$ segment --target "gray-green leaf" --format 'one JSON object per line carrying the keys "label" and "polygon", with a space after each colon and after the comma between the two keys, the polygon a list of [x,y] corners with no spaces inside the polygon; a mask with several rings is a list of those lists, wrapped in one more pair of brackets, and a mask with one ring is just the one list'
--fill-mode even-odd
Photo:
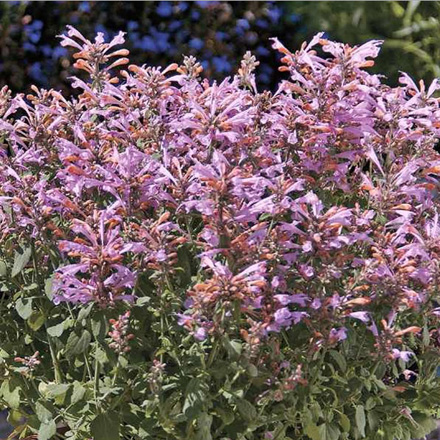
{"label": "gray-green leaf", "polygon": [[51,420],[41,424],[38,433],[38,440],[49,440],[56,435],[56,425],[54,421],[55,420]]}
{"label": "gray-green leaf", "polygon": [[357,427],[361,436],[365,438],[365,432],[366,420],[364,407],[361,405],[357,405],[355,415]]}
{"label": "gray-green leaf", "polygon": [[88,330],[84,330],[80,337],[74,332],[70,334],[66,344],[66,356],[71,357],[84,353],[90,344],[91,340],[91,335]]}
{"label": "gray-green leaf", "polygon": [[62,334],[64,330],[64,322],[58,324],[47,328],[47,332],[50,336],[55,337],[60,337]]}
{"label": "gray-green leaf", "polygon": [[14,277],[20,273],[28,263],[30,259],[32,253],[30,248],[28,248],[21,254],[18,252],[15,253],[14,265],[13,266],[11,276]]}
{"label": "gray-green leaf", "polygon": [[16,302],[15,308],[20,317],[25,320],[29,318],[32,313],[32,300],[27,298],[19,298]]}
{"label": "gray-green leaf", "polygon": [[242,399],[237,402],[237,408],[240,414],[247,422],[254,421],[256,421],[255,420],[257,416],[257,412],[254,406],[248,401],[244,399]]}
{"label": "gray-green leaf", "polygon": [[47,423],[52,419],[52,415],[51,411],[47,409],[45,405],[41,402],[37,401],[35,405],[35,411],[38,418],[40,422],[45,423]]}

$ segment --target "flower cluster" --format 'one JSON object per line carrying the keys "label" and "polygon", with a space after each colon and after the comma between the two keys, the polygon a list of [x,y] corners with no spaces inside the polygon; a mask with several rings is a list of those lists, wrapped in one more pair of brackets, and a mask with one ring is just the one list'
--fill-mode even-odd
{"label": "flower cluster", "polygon": [[134,339],[134,334],[128,333],[129,320],[130,316],[130,311],[126,311],[123,315],[119,316],[118,320],[113,319],[109,320],[113,330],[108,333],[112,341],[109,345],[109,347],[119,354],[129,352],[130,348],[128,344],[130,340]]}
{"label": "flower cluster", "polygon": [[158,395],[160,390],[163,379],[163,375],[165,370],[166,364],[161,362],[157,359],[154,359],[148,375],[148,380],[151,391],[154,395]]}
{"label": "flower cluster", "polygon": [[40,366],[39,353],[38,351],[31,356],[20,357],[16,357],[15,356],[14,361],[22,364],[23,365],[22,370],[23,374],[28,374],[36,369],[36,368],[39,364]]}
{"label": "flower cluster", "polygon": [[275,38],[272,46],[282,54],[282,70],[288,76],[275,93],[256,90],[254,70],[259,63],[247,53],[238,74],[219,83],[200,78],[202,70],[193,58],[186,58],[181,66],[173,64],[164,69],[132,65],[121,71],[128,62],[126,50],[113,48],[124,41],[122,33],[106,44],[100,34],[92,43],[73,28],[61,37],[63,46],[75,48],[76,66],[89,74],[89,81],[73,78],[73,86],[80,90],[79,98],[65,99],[59,92],[35,89],[33,95],[12,97],[6,89],[1,90],[0,134],[6,153],[0,167],[0,224],[3,240],[11,233],[37,244],[41,266],[54,271],[53,294],[55,304],[93,302],[105,309],[122,300],[132,301],[143,292],[143,280],[153,284],[158,297],[172,291],[183,305],[176,319],[199,340],[236,331],[254,354],[262,340],[285,330],[300,328],[309,335],[304,351],[336,346],[354,328],[367,328],[372,337],[371,354],[407,361],[411,354],[405,347],[407,336],[421,333],[420,311],[429,323],[435,322],[440,250],[438,212],[440,156],[432,149],[440,133],[440,111],[436,80],[428,87],[402,74],[400,87],[386,87],[380,76],[367,73],[379,51],[380,41],[371,41],[357,48],[326,40],[321,33],[293,54]]}

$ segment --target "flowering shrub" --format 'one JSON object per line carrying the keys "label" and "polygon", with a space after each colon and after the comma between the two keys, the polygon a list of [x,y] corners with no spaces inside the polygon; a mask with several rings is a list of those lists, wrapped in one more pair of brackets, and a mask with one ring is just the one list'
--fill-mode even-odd
{"label": "flowering shrub", "polygon": [[259,62],[247,52],[236,75],[217,84],[201,78],[202,66],[191,56],[164,69],[129,64],[127,50],[115,47],[125,41],[121,33],[108,44],[99,33],[93,43],[70,27],[61,44],[74,49],[75,67],[86,72],[89,79],[72,78],[80,97],[67,100],[58,91],[33,89],[34,94],[12,96],[5,87],[0,98],[2,157],[0,178],[1,404],[10,409],[10,421],[22,437],[38,432],[38,438],[103,439],[277,439],[408,439],[422,436],[435,427],[431,418],[438,410],[440,387],[436,375],[440,343],[438,295],[440,238],[438,199],[440,157],[433,148],[440,133],[438,83],[417,85],[403,73],[400,87],[390,88],[364,69],[372,66],[381,42],[372,41],[355,48],[323,39],[321,33],[293,54],[274,38],[273,47],[283,54],[281,69],[287,76],[274,94],[256,89],[254,71]]}

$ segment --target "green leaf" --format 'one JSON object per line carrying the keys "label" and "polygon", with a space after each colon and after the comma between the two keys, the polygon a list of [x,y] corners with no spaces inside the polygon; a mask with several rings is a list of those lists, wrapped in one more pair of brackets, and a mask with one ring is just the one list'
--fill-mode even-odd
{"label": "green leaf", "polygon": [[310,406],[310,410],[314,421],[318,421],[319,418],[323,417],[323,413],[322,409],[319,404],[319,403],[315,401]]}
{"label": "green leaf", "polygon": [[224,425],[228,425],[232,423],[233,422],[235,418],[234,416],[234,412],[228,408],[215,408],[215,413],[221,418],[222,422]]}
{"label": "green leaf", "polygon": [[82,386],[80,382],[75,381],[73,385],[73,390],[71,398],[71,403],[74,404],[78,402],[83,399],[84,395],[85,395],[86,389]]}
{"label": "green leaf", "polygon": [[31,315],[28,320],[28,324],[33,331],[35,331],[39,330],[44,323],[45,321],[45,317],[44,313],[39,311],[34,311]]}
{"label": "green leaf", "polygon": [[5,278],[7,274],[7,267],[6,263],[2,260],[0,260],[0,276],[1,278]]}
{"label": "green leaf", "polygon": [[103,340],[107,335],[108,331],[108,322],[104,315],[102,314],[98,314],[95,318],[91,320],[91,326],[92,332],[94,337],[99,340]]}
{"label": "green leaf", "polygon": [[227,351],[230,358],[235,359],[236,359],[241,355],[242,349],[242,344],[240,341],[236,340],[229,340],[229,338],[225,337],[222,342],[224,347]]}
{"label": "green leaf", "polygon": [[361,405],[357,405],[356,407],[355,416],[357,427],[361,436],[365,438],[365,432],[366,420],[364,407]]}
{"label": "green leaf", "polygon": [[375,375],[377,379],[381,379],[384,377],[386,370],[386,365],[383,363],[381,363],[377,366]]}
{"label": "green leaf", "polygon": [[258,375],[258,371],[257,367],[253,364],[249,364],[247,368],[248,373],[250,377],[257,377]]}
{"label": "green leaf", "polygon": [[349,432],[351,426],[349,418],[343,413],[342,413],[338,416],[340,416],[340,425],[342,428],[344,432]]}
{"label": "green leaf", "polygon": [[16,310],[19,315],[22,319],[27,320],[30,316],[32,313],[32,300],[27,298],[20,298],[16,301],[15,308]]}
{"label": "green leaf", "polygon": [[412,416],[416,424],[415,428],[413,431],[414,437],[421,438],[425,436],[431,432],[436,429],[436,423],[434,419],[430,417],[425,414],[417,412],[412,412]]}
{"label": "green leaf", "polygon": [[20,391],[18,387],[11,389],[11,383],[9,380],[5,380],[2,384],[0,388],[0,396],[2,396],[2,399],[6,402],[9,407],[14,409],[19,407],[20,403]]}
{"label": "green leaf", "polygon": [[37,401],[35,405],[35,412],[40,422],[45,423],[50,422],[48,421],[52,420],[52,415],[51,411],[47,409],[45,405],[41,402]]}
{"label": "green leaf", "polygon": [[346,361],[343,355],[337,351],[335,350],[330,350],[329,353],[334,360],[335,360],[339,367],[342,372],[345,372],[347,367]]}
{"label": "green leaf", "polygon": [[430,336],[428,326],[425,324],[423,328],[422,339],[423,345],[426,347],[428,347],[430,343]]}
{"label": "green leaf", "polygon": [[89,346],[91,341],[91,335],[88,330],[84,330],[79,337],[74,331],[70,334],[66,344],[66,357],[72,357],[81,354],[85,352]]}
{"label": "green leaf", "polygon": [[45,293],[48,299],[51,300],[53,299],[53,291],[52,287],[53,283],[53,277],[46,279],[45,284]]}
{"label": "green leaf", "polygon": [[21,411],[14,409],[9,409],[7,419],[8,423],[14,427],[18,427],[23,425],[23,414]]}
{"label": "green leaf", "polygon": [[369,411],[368,410],[367,416],[369,429],[373,431],[376,430],[380,423],[380,418],[377,412],[373,410]]}
{"label": "green leaf", "polygon": [[321,440],[321,434],[319,429],[317,425],[311,422],[307,424],[304,429],[305,434],[311,439],[314,440]]}
{"label": "green leaf", "polygon": [[206,384],[200,378],[196,377],[191,379],[187,386],[185,394],[186,395],[182,411],[190,419],[194,418],[198,415],[202,408],[208,394],[208,388]]}
{"label": "green leaf", "polygon": [[318,427],[320,436],[320,440],[338,440],[340,435],[340,431],[338,427],[336,425],[329,423],[324,423]]}
{"label": "green leaf", "polygon": [[56,424],[54,420],[49,421],[41,424],[38,433],[38,440],[49,440],[56,435]]}
{"label": "green leaf", "polygon": [[47,328],[47,332],[50,336],[55,337],[60,337],[62,334],[64,330],[64,322],[58,324]]}
{"label": "green leaf", "polygon": [[179,274],[180,278],[180,282],[181,286],[185,286],[189,285],[191,281],[192,271],[190,262],[192,261],[192,257],[190,251],[186,247],[182,247],[177,250],[178,258],[178,267],[182,269],[182,273]]}
{"label": "green leaf", "polygon": [[15,253],[14,265],[13,266],[11,276],[14,277],[20,273],[28,263],[30,259],[32,252],[30,248],[28,248],[21,254],[18,252]]}
{"label": "green leaf", "polygon": [[78,321],[80,322],[85,319],[89,316],[94,304],[93,303],[93,302],[88,305],[89,306],[83,307],[81,308],[78,315]]}
{"label": "green leaf", "polygon": [[120,440],[120,434],[119,432],[120,428],[119,417],[117,413],[113,412],[99,414],[92,422],[90,426],[92,436],[94,440]]}
{"label": "green leaf", "polygon": [[24,287],[23,288],[24,291],[28,292],[33,291],[38,289],[39,287],[37,283],[33,283]]}
{"label": "green leaf", "polygon": [[151,416],[157,408],[157,402],[155,401],[148,400],[144,402],[145,410],[145,417],[147,418],[151,417]]}
{"label": "green leaf", "polygon": [[143,307],[150,303],[151,302],[151,298],[149,297],[139,297],[136,301],[136,306]]}
{"label": "green leaf", "polygon": [[240,414],[247,422],[254,421],[256,421],[255,420],[257,416],[257,412],[254,406],[248,401],[244,399],[242,399],[237,402],[237,408]]}
{"label": "green leaf", "polygon": [[61,396],[67,392],[70,386],[69,384],[57,384],[51,383],[53,384],[47,384],[46,389],[48,397],[53,398],[55,398]]}
{"label": "green leaf", "polygon": [[5,351],[5,350],[0,347],[0,359],[6,359],[10,357],[9,353]]}
{"label": "green leaf", "polygon": [[212,440],[211,429],[213,418],[211,415],[205,413],[201,413],[197,420],[197,429],[196,433],[195,440]]}
{"label": "green leaf", "polygon": [[101,347],[97,347],[94,354],[94,358],[102,365],[103,365],[109,361],[107,354]]}

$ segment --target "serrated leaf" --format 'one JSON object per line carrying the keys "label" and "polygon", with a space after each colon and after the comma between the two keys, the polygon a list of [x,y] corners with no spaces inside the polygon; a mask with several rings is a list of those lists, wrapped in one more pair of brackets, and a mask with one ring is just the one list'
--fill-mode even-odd
{"label": "serrated leaf", "polygon": [[41,424],[38,433],[38,440],[49,440],[55,436],[56,432],[56,424],[54,420],[49,421]]}
{"label": "serrated leaf", "polygon": [[18,252],[15,253],[14,264],[12,270],[11,276],[12,278],[18,275],[25,267],[28,263],[31,257],[32,253],[31,249],[27,248],[22,254]]}
{"label": "serrated leaf", "polygon": [[362,437],[365,437],[365,432],[366,420],[364,407],[361,405],[357,405],[356,407],[355,414],[356,424],[359,432]]}
{"label": "serrated leaf", "polygon": [[117,413],[113,412],[107,413],[102,413],[97,416],[92,422],[90,426],[92,436],[94,440],[120,440],[120,434],[119,432],[120,428],[119,417]]}

